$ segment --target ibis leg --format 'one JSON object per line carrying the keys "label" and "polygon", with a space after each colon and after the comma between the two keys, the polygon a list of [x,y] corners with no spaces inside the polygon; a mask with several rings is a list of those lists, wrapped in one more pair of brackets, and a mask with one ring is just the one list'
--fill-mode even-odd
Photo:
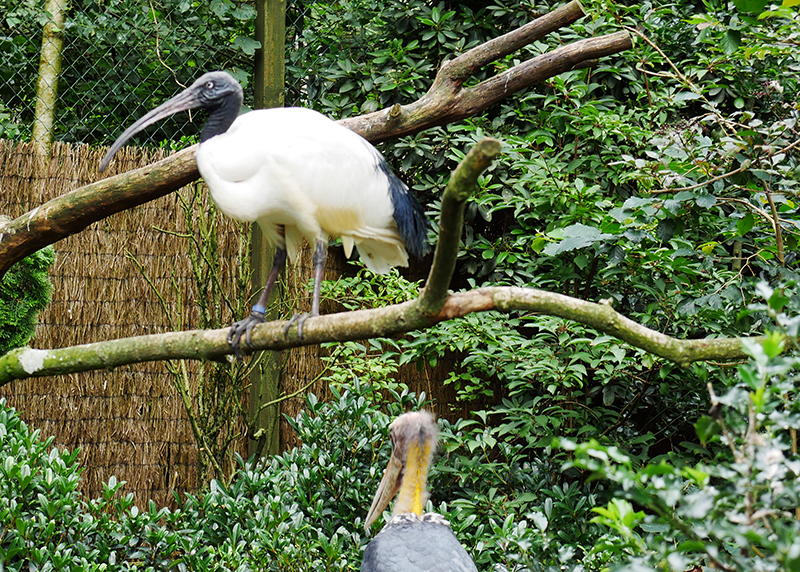
{"label": "ibis leg", "polygon": [[287,334],[291,326],[296,322],[298,327],[298,337],[303,340],[303,325],[308,318],[319,316],[319,312],[321,292],[321,286],[327,254],[327,244],[325,241],[318,239],[312,259],[314,268],[314,285],[312,303],[312,309],[310,313],[295,314],[291,319],[285,328],[285,334]]}
{"label": "ibis leg", "polygon": [[237,359],[242,360],[242,356],[240,348],[240,342],[243,335],[245,336],[245,341],[248,346],[252,347],[250,332],[254,326],[265,321],[265,314],[267,301],[276,281],[278,276],[284,268],[286,263],[287,253],[285,245],[277,247],[273,260],[273,264],[265,286],[257,303],[254,305],[250,315],[243,320],[234,323],[231,327],[227,339],[233,350]]}

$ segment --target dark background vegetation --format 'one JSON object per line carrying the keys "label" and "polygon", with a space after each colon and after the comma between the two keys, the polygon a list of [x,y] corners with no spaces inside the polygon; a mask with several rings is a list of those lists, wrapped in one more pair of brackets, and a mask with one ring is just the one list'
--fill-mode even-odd
{"label": "dark background vegetation", "polygon": [[[435,219],[446,176],[474,140],[489,134],[504,142],[504,155],[484,177],[469,213],[454,289],[494,284],[543,288],[590,300],[609,299],[623,314],[654,329],[681,338],[770,334],[763,344],[750,344],[748,364],[701,363],[685,370],[568,321],[545,316],[480,314],[391,340],[340,345],[328,364],[333,400],[324,405],[309,397],[306,410],[292,422],[303,446],[249,466],[180,500],[175,510],[133,505],[112,481],[104,498],[89,500],[78,495],[76,453],[53,450],[7,409],[0,425],[3,466],[0,545],[9,570],[50,563],[60,570],[82,558],[86,569],[120,566],[199,569],[357,569],[365,541],[360,524],[386,458],[385,426],[396,413],[438,396],[409,396],[396,373],[403,364],[432,364],[455,351],[463,367],[437,382],[454,386],[460,402],[486,399],[496,403],[452,424],[443,420],[442,451],[432,476],[432,508],[446,515],[482,570],[584,569],[685,570],[707,567],[741,570],[800,569],[800,466],[796,436],[800,415],[796,399],[797,275],[798,82],[800,77],[800,19],[797,6],[742,0],[735,2],[584,2],[588,17],[484,71],[486,75],[575,38],[627,29],[635,36],[635,47],[590,69],[565,73],[466,121],[384,144],[383,150]],[[557,5],[523,2],[463,3],[364,1],[292,4],[288,7],[287,103],[312,106],[334,117],[350,116],[421,96],[442,60],[527,21]],[[246,84],[250,73],[252,10],[246,3],[167,1],[157,4],[76,2],[70,16],[57,139],[107,145],[122,127],[207,69],[227,67]],[[37,36],[41,6],[4,1],[0,35],[3,55],[0,118],[4,137],[25,139],[36,63],[24,38]],[[406,298],[413,289],[398,273],[381,279],[365,273],[327,285],[326,293],[352,307],[375,306]],[[162,144],[182,146],[197,129],[178,120],[150,136]]]}

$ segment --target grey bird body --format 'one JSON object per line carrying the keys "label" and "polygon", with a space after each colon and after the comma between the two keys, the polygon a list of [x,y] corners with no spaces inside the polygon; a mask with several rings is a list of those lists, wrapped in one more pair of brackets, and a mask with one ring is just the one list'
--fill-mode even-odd
{"label": "grey bird body", "polygon": [[396,515],[369,544],[365,551],[360,572],[477,572],[477,568],[444,519],[439,515],[424,514],[421,519],[412,514]]}

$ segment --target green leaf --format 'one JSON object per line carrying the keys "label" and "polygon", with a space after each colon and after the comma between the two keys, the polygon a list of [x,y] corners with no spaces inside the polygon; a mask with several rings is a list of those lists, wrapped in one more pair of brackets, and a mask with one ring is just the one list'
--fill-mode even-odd
{"label": "green leaf", "polygon": [[632,209],[639,208],[653,204],[656,199],[633,197],[629,197],[624,203],[622,209]]}
{"label": "green leaf", "polygon": [[697,434],[700,439],[702,444],[705,445],[710,439],[712,437],[720,432],[720,427],[716,420],[708,416],[702,416],[694,424]]}
{"label": "green leaf", "polygon": [[667,243],[674,235],[676,228],[676,224],[674,220],[670,218],[668,219],[663,219],[659,221],[656,231],[656,235],[662,243]]}
{"label": "green leaf", "polygon": [[610,406],[615,401],[616,395],[615,387],[610,385],[604,388],[603,393],[603,404],[606,406]]}
{"label": "green leaf", "polygon": [[256,9],[249,5],[243,4],[234,9],[231,13],[234,18],[241,20],[250,20],[255,18],[257,14]]}
{"label": "green leaf", "polygon": [[574,224],[563,229],[563,235],[564,239],[558,243],[553,243],[547,246],[543,252],[548,255],[551,256],[585,247],[594,244],[595,242],[607,240],[616,237],[612,234],[602,233],[598,228],[580,224]]}
{"label": "green leaf", "polygon": [[737,30],[732,30],[728,29],[724,35],[720,43],[720,46],[725,54],[730,56],[737,50],[741,42],[741,33]]}
{"label": "green leaf", "polygon": [[693,92],[681,92],[674,95],[673,98],[674,101],[680,101],[693,100],[702,97],[698,94]]}
{"label": "green leaf", "polygon": [[781,332],[773,331],[763,339],[762,346],[766,355],[771,358],[777,357],[779,355],[783,352],[785,336]]}
{"label": "green leaf", "polygon": [[743,236],[752,230],[755,221],[754,217],[751,213],[747,213],[745,216],[737,221],[737,231],[739,236]]}
{"label": "green leaf", "polygon": [[615,266],[619,264],[624,261],[627,255],[626,251],[622,247],[618,245],[614,245],[609,254],[608,258],[609,262],[609,266]]}
{"label": "green leaf", "polygon": [[254,55],[255,51],[261,47],[260,42],[247,37],[239,36],[233,40],[233,45],[241,50],[244,54],[249,56]]}
{"label": "green leaf", "polygon": [[766,7],[769,3],[769,0],[733,0],[733,3],[738,11],[753,14],[760,14]]}
{"label": "green leaf", "polygon": [[705,208],[709,208],[715,205],[717,201],[716,197],[710,194],[702,194],[696,198],[696,204],[701,207]]}

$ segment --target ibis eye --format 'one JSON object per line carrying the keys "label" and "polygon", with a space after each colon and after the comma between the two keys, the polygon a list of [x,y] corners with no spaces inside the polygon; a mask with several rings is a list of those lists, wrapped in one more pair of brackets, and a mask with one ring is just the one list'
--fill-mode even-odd
{"label": "ibis eye", "polygon": [[208,81],[205,86],[207,90],[213,90],[215,86],[213,81]]}

